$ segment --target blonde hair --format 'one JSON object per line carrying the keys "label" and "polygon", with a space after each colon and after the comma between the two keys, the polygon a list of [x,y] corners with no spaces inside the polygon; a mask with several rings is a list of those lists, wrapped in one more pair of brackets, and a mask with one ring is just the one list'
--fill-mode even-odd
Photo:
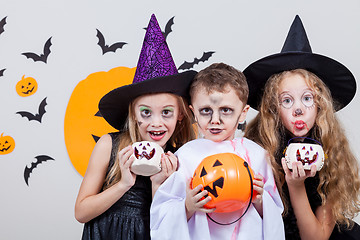
{"label": "blonde hair", "polygon": [[[187,101],[183,98],[177,95],[171,94],[173,96],[177,99],[179,106],[180,110],[180,114],[183,116],[182,120],[177,122],[174,132],[167,143],[168,144],[175,148],[179,148],[184,144],[189,141],[195,139],[195,133],[192,126],[192,117]],[[129,113],[122,133],[120,134],[117,149],[116,159],[118,159],[118,151],[129,145],[142,140],[139,131],[138,126],[135,119],[134,104],[137,98],[136,97],[129,105],[128,111]],[[121,173],[119,163],[119,161],[115,160],[114,164],[107,175],[105,180],[104,189],[107,189],[121,180]],[[143,95],[139,97],[143,97]]]}
{"label": "blonde hair", "polygon": [[360,210],[359,201],[360,184],[358,163],[350,148],[348,141],[342,128],[335,115],[335,106],[337,103],[333,101],[331,94],[327,86],[314,74],[303,69],[294,69],[296,70],[287,71],[271,76],[267,82],[265,88],[258,114],[255,118],[249,125],[244,136],[258,143],[268,151],[277,185],[283,201],[285,209],[284,214],[288,208],[288,203],[285,198],[282,188],[285,182],[285,178],[283,169],[279,160],[274,158],[285,149],[281,149],[281,139],[283,139],[286,131],[279,117],[279,93],[278,89],[281,81],[290,74],[296,74],[302,76],[305,80],[308,86],[313,90],[315,98],[315,103],[317,107],[317,117],[312,132],[314,138],[322,143],[324,150],[328,157],[323,168],[319,173],[319,177],[320,181],[317,187],[317,191],[322,200],[322,204],[328,203],[331,207],[332,214],[337,224],[344,224],[348,227],[352,225],[348,218],[353,219]]}

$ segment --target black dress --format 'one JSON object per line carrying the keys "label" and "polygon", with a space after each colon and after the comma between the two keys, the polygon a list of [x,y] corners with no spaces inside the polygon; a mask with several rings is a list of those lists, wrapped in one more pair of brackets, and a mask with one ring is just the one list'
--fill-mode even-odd
{"label": "black dress", "polygon": [[[150,207],[152,199],[152,189],[150,177],[141,176],[137,175],[134,186],[129,189],[115,204],[102,214],[88,222],[84,226],[82,240],[98,240],[103,239],[107,240],[116,239],[122,239],[126,240],[135,239],[150,239]],[[110,133],[112,140],[112,151],[108,168],[108,173],[114,163],[118,150],[117,148],[119,140],[119,133]]]}

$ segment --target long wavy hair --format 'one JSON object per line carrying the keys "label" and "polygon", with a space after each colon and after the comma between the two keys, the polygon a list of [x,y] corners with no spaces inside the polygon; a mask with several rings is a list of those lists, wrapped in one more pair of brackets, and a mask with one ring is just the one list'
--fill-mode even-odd
{"label": "long wavy hair", "polygon": [[[142,141],[137,123],[135,119],[135,112],[134,106],[137,99],[145,95],[142,95],[131,102],[128,109],[129,113],[123,130],[119,137],[117,149],[116,159],[105,179],[104,189],[107,189],[121,180],[121,173],[118,158],[118,152],[125,147],[139,141]],[[180,147],[187,142],[191,140],[195,139],[195,134],[194,130],[192,126],[192,115],[188,106],[187,101],[183,98],[177,95],[171,94],[173,96],[177,99],[179,106],[180,110],[180,114],[183,116],[182,120],[177,122],[174,132],[167,143],[176,149]]]}
{"label": "long wavy hair", "polygon": [[317,191],[321,197],[322,204],[328,203],[331,207],[332,214],[337,224],[345,224],[348,228],[353,224],[349,219],[353,219],[360,210],[359,191],[360,191],[359,168],[357,160],[351,150],[343,129],[335,115],[335,107],[338,103],[334,102],[327,86],[314,74],[303,69],[294,69],[296,70],[287,71],[271,76],[265,86],[264,92],[258,114],[255,118],[249,125],[244,136],[259,144],[268,151],[278,189],[283,201],[286,215],[289,203],[284,195],[282,188],[285,182],[285,175],[280,162],[276,157],[281,155],[283,150],[281,141],[285,138],[286,130],[280,119],[279,108],[279,86],[282,80],[289,74],[296,74],[302,76],[313,92],[317,109],[317,115],[315,123],[312,129],[312,137],[322,143],[325,153],[328,157],[325,161],[323,168],[319,173],[320,182],[317,188]]}

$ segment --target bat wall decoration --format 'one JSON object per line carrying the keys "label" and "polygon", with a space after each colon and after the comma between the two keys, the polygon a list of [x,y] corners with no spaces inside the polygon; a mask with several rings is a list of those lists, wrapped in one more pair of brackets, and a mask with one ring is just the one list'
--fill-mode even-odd
{"label": "bat wall decoration", "polygon": [[4,27],[6,23],[6,18],[8,17],[4,17],[0,22],[0,33],[1,35],[4,31]]}
{"label": "bat wall decoration", "polygon": [[34,120],[35,120],[41,123],[43,115],[44,115],[46,111],[45,110],[45,106],[47,105],[46,101],[46,97],[45,97],[40,104],[38,109],[38,113],[34,114],[31,113],[26,111],[22,111],[16,112],[16,114],[20,114],[23,118],[24,117],[28,118],[29,121]]}
{"label": "bat wall decoration", "polygon": [[184,70],[193,68],[195,64],[198,64],[200,62],[204,62],[208,60],[209,60],[209,58],[216,52],[211,51],[209,52],[204,52],[201,58],[200,59],[196,58],[195,57],[193,62],[186,62],[186,61],[180,66],[179,66],[178,70]]}
{"label": "bat wall decoration", "polygon": [[108,52],[114,52],[118,49],[122,49],[123,46],[128,43],[122,42],[117,42],[111,45],[110,46],[105,44],[105,39],[102,33],[97,29],[96,28],[97,32],[98,44],[101,48],[103,53],[103,55]]}
{"label": "bat wall decoration", "polygon": [[43,53],[42,53],[39,55],[35,53],[31,52],[22,53],[22,55],[26,56],[26,57],[31,59],[35,62],[40,61],[46,63],[47,63],[47,59],[50,53],[51,53],[50,48],[52,44],[51,41],[51,36],[46,42],[44,46]]}
{"label": "bat wall decoration", "polygon": [[3,76],[6,69],[2,69],[1,71],[0,69],[0,77],[2,77]]}
{"label": "bat wall decoration", "polygon": [[47,161],[51,160],[55,161],[54,160],[52,157],[45,155],[40,155],[35,157],[36,159],[36,161],[31,163],[31,165],[30,167],[26,166],[24,170],[24,177],[25,183],[29,186],[28,182],[30,175],[35,168],[40,164]]}
{"label": "bat wall decoration", "polygon": [[[165,41],[167,37],[170,32],[172,32],[172,29],[171,28],[174,23],[174,21],[173,21],[175,16],[173,16],[167,23],[165,27],[165,31],[162,31],[163,35],[165,39]],[[147,30],[146,26],[144,29]]]}

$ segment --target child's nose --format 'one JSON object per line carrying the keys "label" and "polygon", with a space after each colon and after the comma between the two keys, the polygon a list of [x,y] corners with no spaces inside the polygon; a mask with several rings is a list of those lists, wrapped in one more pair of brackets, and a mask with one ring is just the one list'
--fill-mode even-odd
{"label": "child's nose", "polygon": [[211,124],[220,124],[220,115],[216,112],[215,111],[212,115],[211,122]]}
{"label": "child's nose", "polygon": [[296,101],[293,106],[293,116],[299,116],[303,114],[304,113],[303,104],[302,105],[301,101]]}
{"label": "child's nose", "polygon": [[302,109],[298,108],[296,110],[295,108],[294,114],[295,116],[299,116],[303,114],[303,113]]}
{"label": "child's nose", "polygon": [[151,125],[155,127],[158,127],[163,125],[162,118],[159,116],[154,116],[152,120]]}

